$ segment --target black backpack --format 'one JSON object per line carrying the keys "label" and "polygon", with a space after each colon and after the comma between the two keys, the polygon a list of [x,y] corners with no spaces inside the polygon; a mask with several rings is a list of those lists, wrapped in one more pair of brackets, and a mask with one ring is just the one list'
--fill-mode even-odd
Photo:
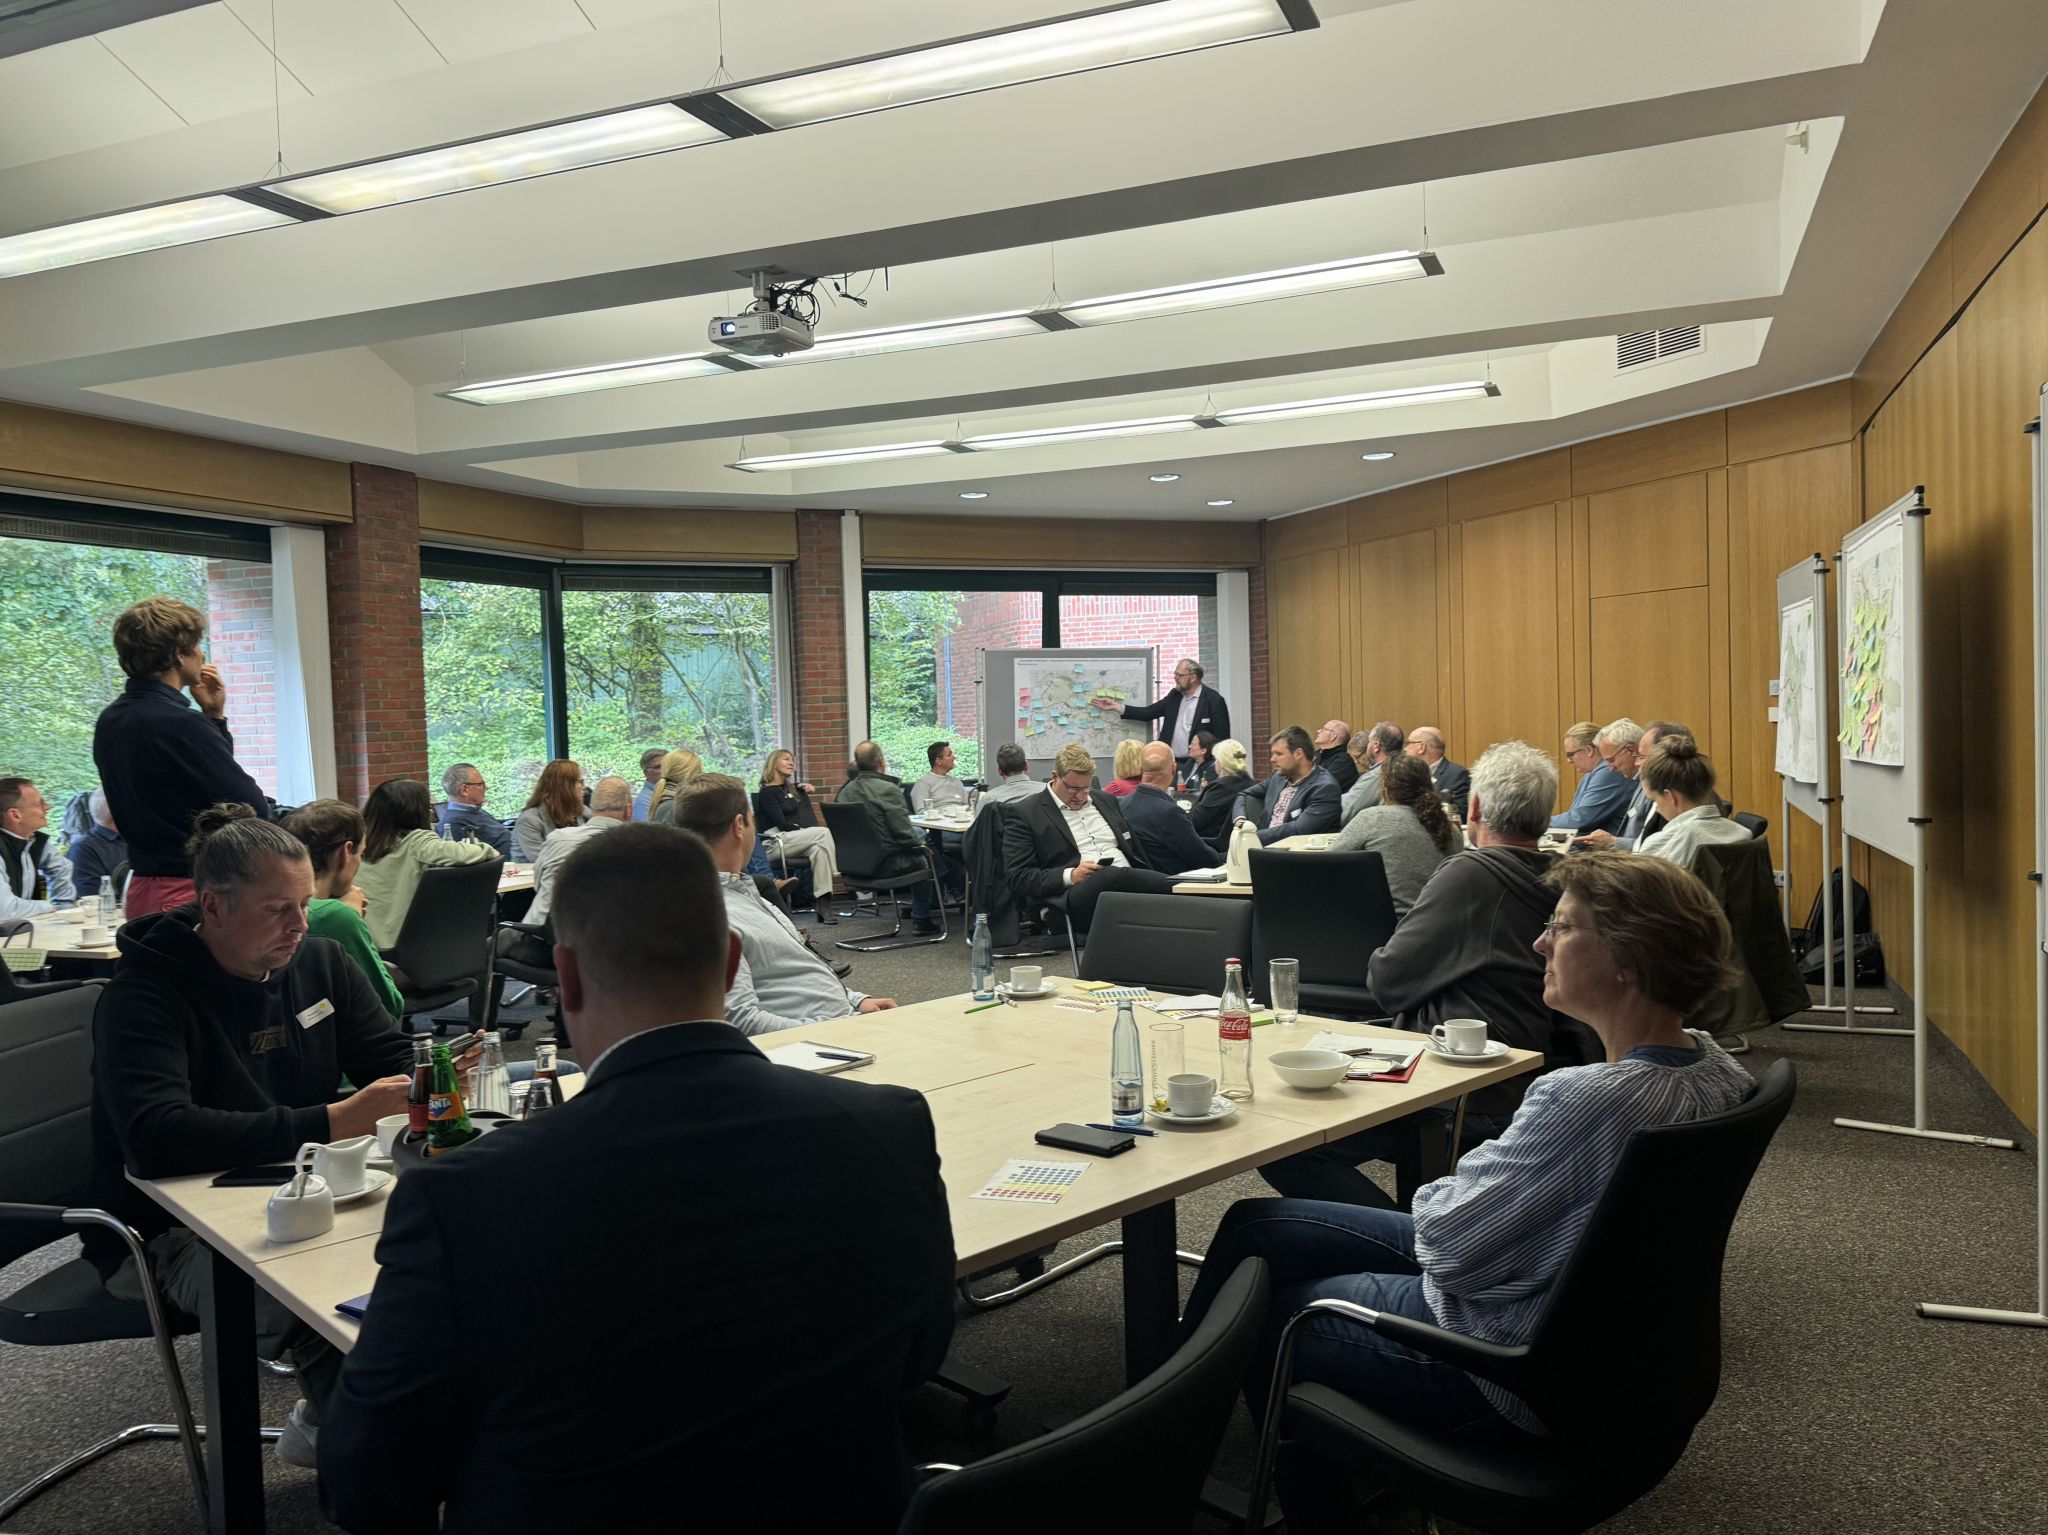
{"label": "black backpack", "polygon": [[[1847,871],[1838,867],[1831,872],[1835,916],[1832,958],[1835,985],[1846,989],[1842,915],[1845,909],[1852,913],[1855,935],[1854,968],[1856,987],[1882,987],[1886,981],[1886,968],[1881,940],[1873,930],[1870,896],[1862,883],[1847,879],[1850,905],[1845,907],[1844,886]],[[1803,978],[1811,985],[1822,985],[1829,961],[1823,954],[1822,898],[1817,892],[1805,926],[1791,934]]]}

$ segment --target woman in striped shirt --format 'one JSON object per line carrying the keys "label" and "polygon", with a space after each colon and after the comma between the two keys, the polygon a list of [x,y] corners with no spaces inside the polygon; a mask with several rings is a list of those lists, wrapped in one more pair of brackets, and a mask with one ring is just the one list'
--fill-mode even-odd
{"label": "woman in striped shirt", "polygon": [[[1279,1330],[1312,1299],[1338,1298],[1510,1346],[1528,1341],[1555,1283],[1634,1131],[1718,1114],[1743,1101],[1753,1085],[1747,1073],[1705,1034],[1683,1028],[1683,1018],[1731,980],[1729,924],[1711,895],[1692,875],[1662,860],[1591,851],[1560,862],[1547,878],[1562,894],[1536,948],[1545,959],[1544,1002],[1592,1027],[1606,1048],[1605,1063],[1551,1071],[1535,1080],[1505,1133],[1465,1154],[1456,1172],[1418,1190],[1411,1213],[1293,1199],[1239,1201],[1224,1217],[1189,1305],[1185,1326],[1192,1330],[1241,1257],[1261,1255],[1271,1267],[1276,1292],[1265,1344],[1246,1391],[1254,1415],[1261,1413]],[[1534,1434],[1546,1431],[1524,1403],[1456,1368],[1343,1320],[1305,1323],[1294,1352],[1293,1380],[1323,1382],[1366,1404],[1438,1431],[1498,1430],[1503,1422]]]}

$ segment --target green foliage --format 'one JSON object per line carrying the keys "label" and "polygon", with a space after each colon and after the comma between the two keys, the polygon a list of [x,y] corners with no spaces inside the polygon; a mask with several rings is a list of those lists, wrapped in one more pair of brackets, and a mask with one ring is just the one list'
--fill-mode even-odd
{"label": "green foliage", "polygon": [[543,690],[545,666],[542,631],[542,594],[534,589],[424,578],[421,582],[424,670],[431,786],[438,800],[440,774],[453,761],[473,762],[489,786],[489,802],[495,813],[510,817],[523,804],[547,759]]}
{"label": "green foliage", "polygon": [[926,747],[942,735],[953,743],[957,761],[956,773],[965,779],[982,776],[981,738],[958,728],[942,732],[939,725],[938,658],[942,640],[957,631],[963,593],[936,591],[875,591],[868,594],[870,737],[882,746],[893,773],[909,782],[927,771]]}

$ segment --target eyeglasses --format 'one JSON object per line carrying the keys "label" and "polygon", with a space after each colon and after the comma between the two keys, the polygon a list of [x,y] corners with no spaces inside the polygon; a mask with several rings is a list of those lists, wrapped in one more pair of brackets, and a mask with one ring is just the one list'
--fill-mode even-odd
{"label": "eyeglasses", "polygon": [[1593,931],[1590,927],[1555,919],[1543,923],[1542,935],[1553,943],[1560,934],[1575,931]]}

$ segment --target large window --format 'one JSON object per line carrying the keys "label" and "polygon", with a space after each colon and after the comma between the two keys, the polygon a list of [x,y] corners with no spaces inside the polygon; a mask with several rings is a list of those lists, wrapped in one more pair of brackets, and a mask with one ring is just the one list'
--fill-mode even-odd
{"label": "large window", "polygon": [[1216,663],[1217,623],[1214,595],[1103,590],[1082,594],[1063,592],[1059,595],[1059,645],[1071,648],[1156,648],[1157,668],[1151,696],[1142,701],[1151,703],[1171,690],[1173,670],[1182,657],[1200,660],[1213,671]]}
{"label": "large window", "polygon": [[473,763],[486,781],[489,809],[509,818],[522,806],[550,755],[545,698],[546,642],[545,585],[509,584],[505,581],[424,576],[420,582],[426,711],[431,787],[438,800],[440,773],[457,760]]}

